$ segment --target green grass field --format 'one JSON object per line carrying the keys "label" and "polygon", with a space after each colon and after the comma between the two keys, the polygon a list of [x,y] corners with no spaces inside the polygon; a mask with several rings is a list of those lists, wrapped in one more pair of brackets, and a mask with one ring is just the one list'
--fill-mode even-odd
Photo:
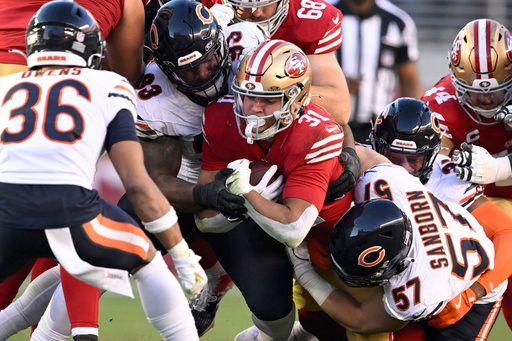
{"label": "green grass field", "polygon": [[[152,328],[146,319],[139,301],[115,295],[107,294],[101,299],[100,316],[100,340],[108,341],[147,340],[160,340],[159,335]],[[252,325],[249,312],[238,290],[234,289],[227,294],[222,303],[218,312],[215,327],[200,339],[207,341],[231,341],[238,332]],[[501,314],[499,319],[494,327],[489,340],[492,341],[502,341],[512,339],[512,333],[508,328]],[[9,339],[11,341],[17,341],[28,340],[29,331],[24,331]]]}

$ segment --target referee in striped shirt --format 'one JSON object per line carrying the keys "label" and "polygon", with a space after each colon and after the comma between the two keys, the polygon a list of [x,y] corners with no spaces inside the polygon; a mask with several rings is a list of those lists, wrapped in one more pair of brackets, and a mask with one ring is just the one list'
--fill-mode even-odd
{"label": "referee in striped shirt", "polygon": [[344,37],[341,47],[336,53],[346,77],[352,102],[352,110],[350,125],[358,142],[366,142],[371,128],[370,121],[378,115],[394,98],[405,96],[419,98],[422,94],[422,90],[418,75],[417,67],[418,53],[416,27],[411,17],[405,12],[387,0],[328,0],[343,12],[342,30]]}

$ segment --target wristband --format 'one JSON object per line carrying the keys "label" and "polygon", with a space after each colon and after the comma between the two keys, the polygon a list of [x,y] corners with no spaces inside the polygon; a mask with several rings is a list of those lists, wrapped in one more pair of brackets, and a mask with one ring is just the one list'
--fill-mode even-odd
{"label": "wristband", "polygon": [[309,293],[317,303],[321,307],[325,301],[328,297],[335,289],[334,287],[314,271],[309,271],[301,276],[299,282]]}
{"label": "wristband", "polygon": [[176,212],[172,206],[169,211],[161,217],[157,219],[150,222],[142,222],[142,223],[147,231],[153,234],[159,233],[164,231],[170,228],[178,222],[178,218]]}
{"label": "wristband", "polygon": [[175,245],[169,249],[167,250],[173,259],[173,260],[181,258],[184,258],[189,256],[191,251],[187,243],[183,238],[182,240]]}

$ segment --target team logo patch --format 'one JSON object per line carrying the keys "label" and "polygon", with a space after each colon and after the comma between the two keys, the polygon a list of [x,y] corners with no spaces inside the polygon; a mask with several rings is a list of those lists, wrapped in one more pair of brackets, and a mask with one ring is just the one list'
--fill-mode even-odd
{"label": "team logo patch", "polygon": [[151,25],[150,34],[150,40],[151,48],[154,50],[158,48],[158,34],[157,29],[155,24],[154,23]]}
{"label": "team logo patch", "polygon": [[460,41],[459,36],[457,36],[450,52],[450,61],[453,66],[458,66],[460,62],[461,58],[461,45]]}
{"label": "team logo patch", "polygon": [[201,21],[203,24],[207,25],[212,23],[213,21],[213,16],[211,12],[205,7],[201,4],[198,4],[196,7],[196,12],[197,16]]}
{"label": "team logo patch", "polygon": [[245,86],[248,90],[254,90],[255,88],[255,84],[253,83],[247,82],[246,81]]}
{"label": "team logo patch", "polygon": [[436,132],[440,134],[441,132],[441,130],[439,122],[437,118],[433,113],[431,116],[431,123],[432,129]]}
{"label": "team logo patch", "polygon": [[84,42],[85,38],[85,34],[82,32],[80,31],[76,33],[76,41],[81,42],[81,43]]}
{"label": "team logo patch", "polygon": [[506,52],[507,57],[510,62],[512,62],[512,37],[509,32],[506,32],[505,36]]}
{"label": "team logo patch", "polygon": [[487,88],[492,84],[488,81],[481,81],[479,84],[481,88]]}
{"label": "team logo patch", "polygon": [[383,261],[385,257],[385,249],[381,246],[372,246],[361,252],[358,258],[358,264],[359,266],[368,267],[372,267],[377,265]]}
{"label": "team logo patch", "polygon": [[293,53],[287,60],[285,64],[285,71],[288,76],[295,78],[300,77],[305,74],[308,67],[308,61],[306,56],[300,53]]}

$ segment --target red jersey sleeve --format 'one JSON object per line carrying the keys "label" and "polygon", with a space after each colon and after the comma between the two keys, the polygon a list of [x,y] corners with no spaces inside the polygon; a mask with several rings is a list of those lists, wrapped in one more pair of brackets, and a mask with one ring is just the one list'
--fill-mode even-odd
{"label": "red jersey sleeve", "polygon": [[205,7],[210,8],[215,4],[222,4],[222,0],[203,0],[202,3]]}
{"label": "red jersey sleeve", "polygon": [[201,168],[208,171],[220,170],[227,166],[226,158],[219,152],[223,150],[222,141],[228,140],[222,138],[223,132],[222,127],[219,123],[221,121],[219,116],[223,116],[226,111],[232,113],[232,102],[228,103],[224,103],[214,102],[206,107],[205,110],[203,124],[203,133],[204,137],[202,147],[202,164]]}
{"label": "red jersey sleeve", "polygon": [[300,47],[306,54],[324,54],[334,51],[340,47],[342,40],[341,21],[343,16],[340,10],[326,2],[322,0],[290,0],[289,9],[287,17],[280,27],[272,37],[272,39],[282,39],[293,43]]}

